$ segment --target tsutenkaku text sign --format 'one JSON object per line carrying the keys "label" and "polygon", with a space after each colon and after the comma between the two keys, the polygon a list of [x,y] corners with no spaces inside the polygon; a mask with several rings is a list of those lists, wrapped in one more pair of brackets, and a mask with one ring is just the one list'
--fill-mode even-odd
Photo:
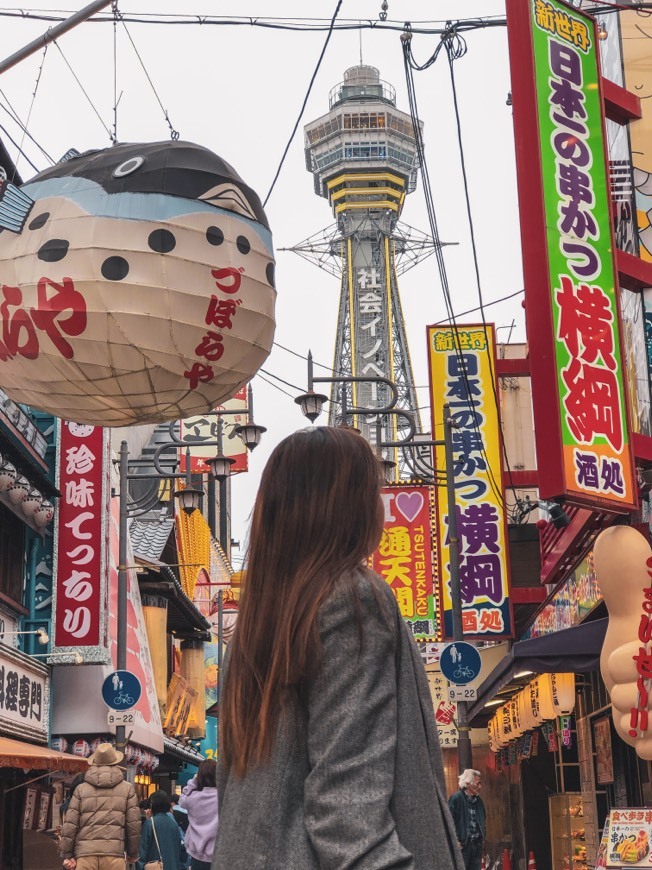
{"label": "tsutenkaku text sign", "polygon": [[[455,328],[435,326],[428,327],[428,344],[433,432],[442,433],[443,407],[448,403],[455,426],[452,435],[454,460],[452,469],[446,469],[444,446],[436,447],[436,468],[453,476],[456,496],[458,533],[460,544],[460,576],[464,634],[484,639],[513,636],[512,618],[509,594],[509,573],[498,410],[493,382],[495,354],[494,329],[493,325],[469,325]],[[449,638],[453,635],[448,531],[449,507],[446,487],[439,487],[437,505],[442,606],[444,610],[444,635]]]}
{"label": "tsutenkaku text sign", "polygon": [[618,298],[606,160],[597,44],[593,19],[558,0],[509,0],[507,5],[514,92],[514,110],[528,326],[541,497],[565,496],[579,504],[624,510],[636,504],[621,351]]}
{"label": "tsutenkaku text sign", "polygon": [[436,568],[434,502],[433,488],[426,486],[395,485],[383,488],[381,492],[385,511],[384,531],[381,541],[371,560],[372,568],[385,579],[393,592],[402,615],[414,637],[421,640],[439,639],[441,635],[440,611],[434,574]]}

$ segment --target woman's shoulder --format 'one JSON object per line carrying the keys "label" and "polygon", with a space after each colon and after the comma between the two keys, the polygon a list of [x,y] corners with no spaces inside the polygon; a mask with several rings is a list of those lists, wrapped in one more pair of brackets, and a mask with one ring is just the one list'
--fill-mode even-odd
{"label": "woman's shoulder", "polygon": [[389,629],[394,625],[397,608],[396,601],[391,589],[385,581],[371,570],[363,567],[353,573],[341,576],[319,611],[322,625],[348,617],[382,623]]}

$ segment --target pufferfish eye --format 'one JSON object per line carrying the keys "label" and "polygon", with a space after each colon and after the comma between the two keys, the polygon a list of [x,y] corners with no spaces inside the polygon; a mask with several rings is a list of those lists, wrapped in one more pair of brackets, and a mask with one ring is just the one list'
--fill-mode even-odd
{"label": "pufferfish eye", "polygon": [[131,174],[141,167],[145,161],[144,156],[135,156],[125,161],[114,170],[112,174],[114,178],[121,178]]}

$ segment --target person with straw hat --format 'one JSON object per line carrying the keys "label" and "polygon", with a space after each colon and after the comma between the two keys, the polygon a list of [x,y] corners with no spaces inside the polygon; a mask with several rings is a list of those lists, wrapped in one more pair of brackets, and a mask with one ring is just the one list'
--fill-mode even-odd
{"label": "person with straw hat", "polygon": [[140,813],[137,796],[133,785],[125,781],[122,769],[118,766],[123,758],[123,753],[118,751],[109,743],[102,743],[88,759],[89,769],[85,776],[84,782],[79,785],[72,796],[61,835],[60,850],[65,870],[125,870],[126,862],[135,863],[139,849],[141,829]]}

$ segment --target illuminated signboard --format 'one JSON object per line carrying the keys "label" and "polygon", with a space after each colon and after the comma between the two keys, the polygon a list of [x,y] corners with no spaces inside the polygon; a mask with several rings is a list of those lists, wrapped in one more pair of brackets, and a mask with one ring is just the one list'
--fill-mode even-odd
{"label": "illuminated signboard", "polygon": [[56,517],[53,614],[54,628],[54,652],[65,652],[72,648],[80,650],[86,661],[102,661],[106,660],[107,560],[107,519],[109,508],[108,465],[108,430],[99,427],[60,421],[58,437],[57,486],[61,493]]}
{"label": "illuminated signboard", "polygon": [[[463,630],[466,635],[484,639],[513,636],[512,618],[509,594],[509,566],[502,480],[501,451],[498,410],[492,382],[495,355],[494,326],[468,325],[456,328],[428,326],[428,334],[433,432],[442,433],[443,406],[448,403],[455,428],[452,433],[454,464],[452,469],[446,469],[444,446],[436,447],[436,468],[454,476],[460,551],[460,574]],[[444,631],[446,638],[453,635],[448,536],[449,504],[445,487],[439,487],[437,500],[441,590],[444,613]]]}
{"label": "illuminated signboard", "polygon": [[416,639],[425,640],[438,640],[441,634],[438,597],[434,574],[436,569],[434,503],[433,488],[427,486],[396,485],[383,488],[381,493],[385,509],[385,518],[383,536],[377,551],[373,555],[371,561],[373,570],[384,578],[392,589],[402,615]]}
{"label": "illuminated signboard", "polygon": [[620,325],[599,74],[594,19],[557,0],[508,0],[507,4],[526,303],[540,491],[541,498],[564,496],[577,504],[625,511],[634,508],[636,501],[621,352]]}

